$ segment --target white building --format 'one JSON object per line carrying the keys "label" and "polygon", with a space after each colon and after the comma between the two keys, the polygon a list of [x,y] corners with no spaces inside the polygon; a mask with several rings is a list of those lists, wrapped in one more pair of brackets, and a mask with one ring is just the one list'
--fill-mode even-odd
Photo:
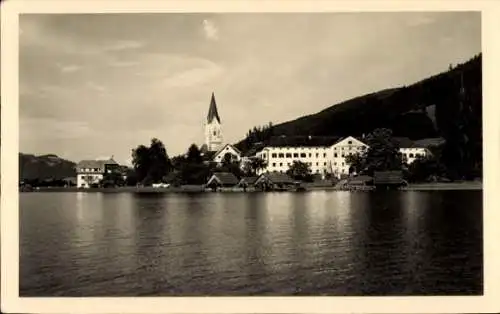
{"label": "white building", "polygon": [[444,138],[437,137],[439,138],[429,138],[413,141],[407,138],[394,138],[398,144],[399,148],[399,152],[403,155],[403,160],[408,164],[412,164],[418,157],[423,158],[427,157],[432,156],[431,148],[440,146],[444,144],[445,142]]}
{"label": "white building", "polygon": [[350,136],[339,140],[336,138],[319,138],[319,141],[312,137],[307,137],[307,140],[303,140],[298,143],[271,144],[263,149],[255,155],[266,162],[267,167],[259,172],[286,172],[295,161],[299,161],[308,164],[311,170],[312,174],[333,174],[337,177],[349,174],[349,165],[346,164],[345,159],[348,155],[364,152],[368,146],[360,140]]}
{"label": "white building", "polygon": [[77,177],[77,188],[90,188],[93,184],[97,184],[103,179],[106,172],[111,172],[112,167],[120,166],[112,158],[105,160],[83,160],[78,163],[76,167]]}

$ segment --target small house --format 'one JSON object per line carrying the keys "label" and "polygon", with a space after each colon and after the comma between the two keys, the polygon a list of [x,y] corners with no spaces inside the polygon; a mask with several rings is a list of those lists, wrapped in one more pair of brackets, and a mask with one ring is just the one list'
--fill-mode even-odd
{"label": "small house", "polygon": [[285,190],[295,186],[295,181],[285,173],[277,172],[268,172],[260,175],[257,179],[254,184],[257,187],[263,190]]}
{"label": "small house", "polygon": [[227,172],[217,172],[219,173],[214,173],[209,179],[207,182],[206,187],[207,187],[213,190],[231,188],[237,185],[239,182],[237,178],[234,174]]}
{"label": "small house", "polygon": [[399,188],[405,185],[406,183],[403,178],[403,173],[399,170],[393,171],[374,171],[373,183],[377,189],[390,189]]}

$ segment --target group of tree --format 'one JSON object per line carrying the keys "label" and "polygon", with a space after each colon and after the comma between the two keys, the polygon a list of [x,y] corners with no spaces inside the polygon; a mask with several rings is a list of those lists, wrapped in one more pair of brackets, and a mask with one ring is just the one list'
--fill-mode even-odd
{"label": "group of tree", "polygon": [[388,129],[376,129],[365,138],[365,140],[369,148],[363,152],[346,156],[346,162],[350,167],[350,173],[357,173],[372,176],[375,171],[401,170],[408,181],[413,182],[420,182],[438,180],[444,178],[451,178],[451,180],[456,180],[453,176],[455,169],[447,167],[444,153],[448,148],[446,142],[443,146],[430,148],[430,155],[417,157],[412,163],[408,164],[406,160],[400,152],[398,144],[394,139],[392,135],[392,131]]}
{"label": "group of tree", "polygon": [[260,143],[265,142],[270,139],[273,135],[273,125],[271,121],[266,125],[260,126],[256,126],[249,130],[243,140],[236,144],[236,147],[242,151],[247,151],[253,147],[256,143]]}
{"label": "group of tree", "polygon": [[132,151],[132,159],[133,167],[132,171],[127,174],[127,180],[126,184],[131,185],[139,184],[146,185],[162,182],[169,183],[175,185],[187,185],[191,184],[195,185],[204,184],[215,172],[229,172],[234,174],[238,178],[255,175],[260,169],[264,169],[265,165],[264,161],[258,158],[254,158],[242,166],[238,160],[230,153],[225,154],[221,162],[218,163],[206,158],[205,156],[196,144],[191,144],[186,153],[174,157],[170,159],[162,142],[153,138],[149,147],[141,145]]}

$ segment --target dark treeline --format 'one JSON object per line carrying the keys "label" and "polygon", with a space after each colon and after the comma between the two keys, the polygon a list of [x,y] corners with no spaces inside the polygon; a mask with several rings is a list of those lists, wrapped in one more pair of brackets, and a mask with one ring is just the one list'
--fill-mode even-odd
{"label": "dark treeline", "polygon": [[210,177],[217,172],[229,172],[234,174],[238,178],[245,176],[255,175],[258,169],[263,169],[265,165],[262,160],[258,159],[252,160],[243,166],[230,153],[226,154],[220,164],[214,162],[210,159],[210,155],[204,155],[195,143],[190,146],[185,154],[175,156],[170,159],[164,146],[158,139],[152,139],[150,147],[140,145],[132,151],[133,166],[133,170],[127,177],[127,185],[150,185],[154,183],[167,183],[175,185],[187,185],[191,184],[196,185],[205,184]]}

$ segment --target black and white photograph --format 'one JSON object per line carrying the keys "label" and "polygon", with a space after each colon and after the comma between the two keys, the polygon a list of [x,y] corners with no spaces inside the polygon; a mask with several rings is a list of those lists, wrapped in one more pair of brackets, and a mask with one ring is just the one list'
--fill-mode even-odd
{"label": "black and white photograph", "polygon": [[[478,10],[265,12],[167,11],[127,12],[109,10],[102,12],[38,12],[18,14],[17,91],[18,150],[10,153],[18,167],[7,166],[15,179],[7,181],[4,147],[2,151],[2,217],[6,191],[16,191],[17,224],[18,288],[14,293],[21,299],[68,297],[477,297],[485,296],[485,232],[484,187],[485,165],[482,12]],[[11,105],[2,101],[2,145],[8,139],[4,108]],[[6,240],[2,229],[2,263],[13,256],[4,254]],[[2,264],[2,282],[8,271]],[[10,78],[2,73],[2,83]]]}

